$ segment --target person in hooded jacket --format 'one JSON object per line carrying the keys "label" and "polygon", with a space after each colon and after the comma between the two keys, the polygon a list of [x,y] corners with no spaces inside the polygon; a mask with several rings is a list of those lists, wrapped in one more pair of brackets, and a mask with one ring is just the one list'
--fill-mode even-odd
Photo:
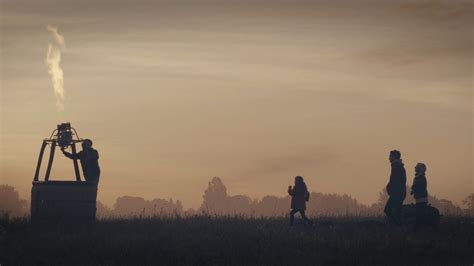
{"label": "person in hooded jacket", "polygon": [[418,207],[424,207],[426,206],[428,202],[427,181],[425,173],[426,173],[426,165],[422,163],[418,163],[415,167],[415,175],[411,189],[411,195],[413,195],[415,199],[417,208]]}
{"label": "person in hooded jacket", "polygon": [[385,207],[384,212],[389,220],[390,221],[397,225],[401,225],[401,211],[404,200],[406,196],[406,172],[401,157],[400,151],[396,150],[392,150],[390,153],[389,158],[391,165],[391,171],[390,178],[389,182],[386,187],[386,190],[389,196]]}
{"label": "person in hooded jacket", "polygon": [[423,222],[427,213],[425,212],[428,201],[427,182],[425,172],[426,174],[426,165],[423,163],[418,163],[415,167],[415,175],[411,189],[411,195],[413,195],[415,199],[416,203],[415,208],[416,206],[416,221],[414,231],[417,231],[417,229]]}
{"label": "person in hooded jacket", "polygon": [[288,192],[291,197],[291,209],[290,216],[290,225],[294,225],[294,215],[298,212],[300,213],[303,220],[306,224],[313,224],[307,217],[305,213],[306,207],[306,203],[309,199],[309,193],[306,185],[301,176],[295,176],[294,187],[290,186],[288,188]]}

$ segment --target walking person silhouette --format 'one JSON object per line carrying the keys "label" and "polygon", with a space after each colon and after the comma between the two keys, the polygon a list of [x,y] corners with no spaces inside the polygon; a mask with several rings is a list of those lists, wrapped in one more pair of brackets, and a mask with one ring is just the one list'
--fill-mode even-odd
{"label": "walking person silhouette", "polygon": [[406,196],[406,172],[401,157],[401,153],[397,150],[392,150],[390,153],[389,158],[391,165],[391,172],[389,182],[386,187],[386,190],[389,196],[384,211],[389,221],[397,225],[401,225],[401,211],[403,203]]}
{"label": "walking person silhouette", "polygon": [[291,197],[291,209],[290,216],[290,225],[294,225],[294,215],[298,212],[300,213],[303,220],[306,224],[313,224],[307,217],[305,213],[306,207],[306,203],[309,199],[309,193],[306,185],[301,176],[295,176],[295,183],[294,187],[290,186],[288,188],[288,192]]}
{"label": "walking person silhouette", "polygon": [[425,174],[427,169],[426,165],[423,163],[418,163],[415,167],[415,175],[411,189],[411,195],[413,195],[415,199],[417,208],[418,207],[423,207],[427,206],[428,200],[427,183],[426,174]]}
{"label": "walking person silhouette", "polygon": [[415,167],[415,175],[411,189],[411,194],[415,199],[416,203],[415,208],[416,206],[416,221],[414,231],[417,231],[418,227],[422,224],[425,219],[425,213],[426,207],[428,203],[428,198],[426,172],[427,168],[424,163],[418,163]]}

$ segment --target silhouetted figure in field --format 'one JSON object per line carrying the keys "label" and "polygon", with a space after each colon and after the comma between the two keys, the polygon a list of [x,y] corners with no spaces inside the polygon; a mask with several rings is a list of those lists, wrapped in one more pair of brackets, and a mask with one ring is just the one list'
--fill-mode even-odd
{"label": "silhouetted figure in field", "polygon": [[298,212],[300,212],[301,216],[305,223],[312,224],[305,214],[306,207],[306,203],[309,199],[309,193],[305,184],[301,176],[295,176],[295,184],[293,188],[290,185],[288,188],[288,192],[291,197],[291,204],[290,221],[290,225],[293,225],[294,221],[294,215]]}
{"label": "silhouetted figure in field", "polygon": [[401,153],[396,150],[392,150],[389,155],[389,159],[391,163],[391,173],[389,182],[386,187],[389,198],[384,209],[386,215],[390,221],[397,225],[401,225],[401,210],[404,200],[406,196],[406,172],[403,163],[401,159]]}
{"label": "silhouetted figure in field", "polygon": [[425,176],[426,169],[426,165],[422,163],[418,163],[415,167],[415,175],[411,189],[411,193],[414,197],[416,202],[416,206],[419,207],[423,207],[427,206],[428,200],[427,183],[426,174]]}
{"label": "silhouetted figure in field", "polygon": [[422,224],[425,219],[429,217],[424,217],[425,215],[427,205],[428,201],[427,182],[425,173],[426,171],[426,165],[422,163],[418,163],[415,167],[415,175],[411,189],[411,195],[413,195],[415,199],[416,203],[415,207],[416,211],[416,220],[414,230],[416,231],[420,224]]}
{"label": "silhouetted figure in field", "polygon": [[100,169],[98,161],[99,157],[98,151],[92,148],[92,141],[89,139],[85,139],[82,144],[82,150],[75,155],[65,151],[64,148],[60,148],[65,156],[71,159],[78,159],[80,160],[85,180],[93,183],[98,184],[100,175]]}

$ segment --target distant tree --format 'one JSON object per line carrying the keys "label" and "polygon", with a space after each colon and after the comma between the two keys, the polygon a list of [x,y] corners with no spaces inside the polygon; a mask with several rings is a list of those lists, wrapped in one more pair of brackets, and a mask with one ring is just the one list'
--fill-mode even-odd
{"label": "distant tree", "polygon": [[288,196],[283,197],[269,196],[264,196],[261,200],[256,203],[256,207],[255,207],[257,215],[269,217],[274,216],[287,215],[289,211],[290,201],[290,197]]}
{"label": "distant tree", "polygon": [[114,207],[113,214],[120,216],[156,216],[169,215],[182,214],[183,210],[182,204],[179,200],[175,202],[171,199],[167,200],[163,199],[154,199],[150,201],[139,197],[125,196],[117,198]]}
{"label": "distant tree", "polygon": [[378,198],[378,202],[383,203],[385,204],[389,197],[389,196],[385,188],[383,188],[379,193]]}
{"label": "distant tree", "polygon": [[216,176],[209,183],[208,181],[208,186],[204,193],[203,197],[203,201],[200,210],[212,214],[221,214],[228,213],[229,209],[229,199],[227,195],[227,190],[225,186],[220,178]]}
{"label": "distant tree", "polygon": [[99,218],[112,217],[113,215],[113,210],[101,202],[99,201],[97,201],[96,206],[96,216]]}
{"label": "distant tree", "polygon": [[[428,195],[428,200],[429,204],[439,209],[442,214],[458,215],[462,213],[462,209],[454,204],[450,201],[445,199],[440,199],[435,196]],[[388,199],[388,195],[385,189],[379,192],[379,197],[378,202],[374,204],[369,208],[371,213],[376,214],[377,212],[382,213],[386,202]],[[407,186],[407,195],[404,201],[404,204],[414,204],[415,200],[413,196],[409,194],[411,193],[411,188]]]}
{"label": "distant tree", "polygon": [[250,197],[243,195],[237,195],[229,197],[228,198],[228,207],[229,207],[227,211],[229,214],[241,214],[250,215],[255,214],[255,203]]}
{"label": "distant tree", "polygon": [[461,208],[453,204],[450,200],[442,199],[438,199],[437,197],[433,196],[429,196],[428,201],[431,205],[439,209],[439,210],[442,215],[459,215],[463,213],[463,212]]}
{"label": "distant tree", "polygon": [[[198,213],[203,212],[213,214],[223,215],[228,214],[232,215],[237,214],[263,216],[274,216],[287,215],[290,207],[290,197],[286,195],[282,197],[272,196],[266,196],[259,200],[253,200],[249,197],[244,195],[227,195],[227,189],[220,177],[214,177],[208,184],[203,196],[203,201]],[[314,192],[310,193],[310,199],[307,205],[307,214],[314,216],[352,215],[368,215],[381,216],[388,197],[387,191],[383,188],[379,193],[377,202],[369,206],[358,202],[356,199],[347,194],[341,195],[333,193],[326,193]],[[438,208],[442,214],[447,214],[454,215],[462,213],[462,209],[455,205],[450,200],[440,199],[430,195],[428,200],[430,204]],[[403,204],[412,204],[416,202],[410,194],[410,189],[407,185],[407,196]],[[469,198],[472,205],[472,198]]]}
{"label": "distant tree", "polygon": [[198,214],[198,212],[193,208],[188,208],[188,209],[184,211],[184,215],[187,216],[193,216]]}
{"label": "distant tree", "polygon": [[13,186],[7,185],[0,185],[0,212],[7,214],[14,217],[26,215],[27,211],[27,204],[25,200],[21,200],[17,191]]}
{"label": "distant tree", "polygon": [[[208,187],[204,193],[203,198],[203,202],[199,211],[214,214],[228,214],[232,215],[236,214],[262,216],[274,216],[287,215],[290,208],[290,197],[287,195],[283,197],[270,196],[266,196],[259,200],[253,200],[249,197],[244,195],[237,195],[231,196],[227,194],[227,190],[220,177],[215,177],[208,183]],[[355,199],[348,195],[344,195],[317,193],[312,192],[310,196],[310,200],[307,205],[307,213],[311,215],[336,215],[349,214],[347,215],[368,214],[368,207],[360,203]]]}
{"label": "distant tree", "polygon": [[121,216],[126,215],[138,215],[144,211],[145,207],[145,199],[141,197],[123,196],[117,198],[115,203],[114,206],[114,214]]}
{"label": "distant tree", "polygon": [[332,193],[326,194],[327,193],[312,192],[310,195],[310,200],[307,205],[307,212],[311,215],[357,215],[367,211],[366,205],[360,204],[357,200],[346,194],[340,195]]}
{"label": "distant tree", "polygon": [[469,214],[474,214],[474,193],[471,193],[470,195],[466,197],[463,201],[463,205],[465,205]]}

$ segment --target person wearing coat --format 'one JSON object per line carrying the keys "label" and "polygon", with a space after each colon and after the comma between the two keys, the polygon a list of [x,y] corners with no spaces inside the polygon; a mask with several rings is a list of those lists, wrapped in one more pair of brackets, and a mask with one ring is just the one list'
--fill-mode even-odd
{"label": "person wearing coat", "polygon": [[99,183],[100,173],[100,169],[98,161],[99,157],[99,153],[96,149],[92,148],[93,142],[89,139],[85,139],[82,144],[82,149],[79,153],[73,154],[68,152],[63,148],[61,148],[62,152],[67,158],[74,159],[79,159],[81,163],[82,168],[84,177],[87,182],[93,183],[97,185]]}
{"label": "person wearing coat", "polygon": [[389,155],[389,159],[391,163],[391,171],[389,183],[387,184],[386,188],[389,198],[384,209],[384,212],[389,220],[390,221],[397,225],[401,225],[401,211],[404,200],[406,196],[406,172],[401,157],[401,153],[397,150],[392,150]]}
{"label": "person wearing coat", "polygon": [[294,216],[298,211],[301,215],[301,216],[305,223],[312,224],[305,214],[306,206],[306,201],[309,200],[309,193],[307,189],[306,185],[301,176],[295,176],[295,183],[294,187],[290,186],[288,188],[288,192],[291,197],[291,204],[290,221],[290,225],[293,225],[294,221]]}
{"label": "person wearing coat", "polygon": [[427,181],[425,173],[426,171],[426,165],[422,163],[418,163],[415,167],[415,175],[411,189],[411,193],[414,197],[416,202],[416,206],[418,207],[422,207],[426,206],[428,202]]}
{"label": "person wearing coat", "polygon": [[411,189],[411,193],[414,197],[416,202],[415,209],[416,207],[416,221],[414,231],[416,231],[419,226],[423,223],[424,217],[427,213],[425,212],[428,201],[427,182],[425,174],[426,170],[426,165],[422,163],[418,163],[415,167],[415,175]]}

